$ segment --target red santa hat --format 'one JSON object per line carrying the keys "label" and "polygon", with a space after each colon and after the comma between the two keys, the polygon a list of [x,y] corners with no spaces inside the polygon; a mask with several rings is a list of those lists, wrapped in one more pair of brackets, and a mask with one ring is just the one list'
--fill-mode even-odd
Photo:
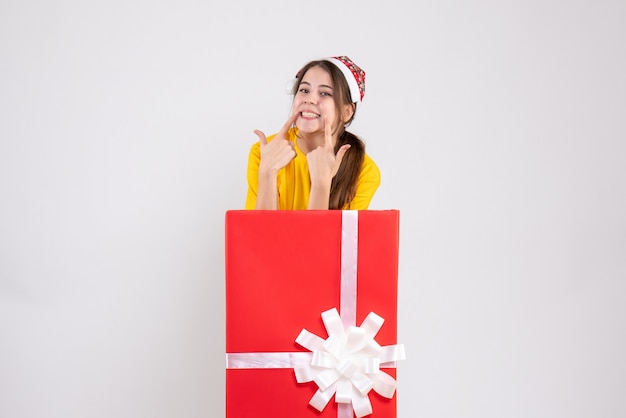
{"label": "red santa hat", "polygon": [[353,102],[361,102],[363,98],[365,90],[365,71],[358,67],[348,56],[336,56],[332,57],[326,58],[324,60],[331,62],[341,70],[349,86],[351,97]]}
{"label": "red santa hat", "polygon": [[[351,59],[346,56],[336,56],[320,59],[322,60],[330,62],[336,66],[342,73],[348,84],[350,92],[351,99],[353,103],[360,103],[363,98],[365,90],[365,71],[356,65]],[[287,83],[286,88],[286,93],[291,94],[294,84],[298,82],[296,77]]]}

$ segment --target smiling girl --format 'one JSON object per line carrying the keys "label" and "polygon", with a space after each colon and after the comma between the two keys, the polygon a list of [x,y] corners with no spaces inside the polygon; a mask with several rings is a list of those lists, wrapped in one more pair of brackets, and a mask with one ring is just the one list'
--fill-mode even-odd
{"label": "smiling girl", "polygon": [[266,138],[265,134],[258,130],[254,131],[260,140],[250,149],[248,164],[248,191],[245,209],[275,209],[288,210],[311,209],[339,209],[366,210],[380,183],[380,173],[375,163],[365,152],[365,145],[358,137],[345,129],[354,120],[357,104],[361,102],[364,92],[365,72],[345,56],[310,61],[297,74],[292,92],[294,96],[291,116],[276,134]]}

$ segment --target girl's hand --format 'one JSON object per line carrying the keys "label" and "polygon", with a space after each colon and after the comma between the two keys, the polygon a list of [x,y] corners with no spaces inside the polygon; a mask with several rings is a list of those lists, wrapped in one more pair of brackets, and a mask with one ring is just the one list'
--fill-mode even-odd
{"label": "girl's hand", "polygon": [[253,132],[258,136],[260,143],[260,148],[261,158],[259,168],[259,173],[274,174],[284,167],[296,156],[296,152],[293,143],[285,138],[288,130],[292,126],[298,115],[299,114],[294,112],[272,140],[268,143],[264,133],[258,129]]}
{"label": "girl's hand", "polygon": [[335,155],[333,142],[332,138],[331,125],[325,117],[324,122],[325,140],[324,144],[311,151],[307,155],[307,162],[312,185],[318,184],[330,187],[331,180],[336,174],[343,158],[350,146],[349,144],[344,144]]}

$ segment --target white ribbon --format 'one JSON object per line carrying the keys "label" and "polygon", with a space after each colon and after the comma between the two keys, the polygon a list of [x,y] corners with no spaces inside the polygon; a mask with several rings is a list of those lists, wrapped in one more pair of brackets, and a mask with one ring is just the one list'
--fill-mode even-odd
{"label": "white ribbon", "polygon": [[340,316],[336,308],[322,312],[322,318],[329,338],[324,339],[303,329],[295,341],[311,352],[239,353],[226,353],[226,369],[245,368],[251,369],[264,368],[293,368],[298,383],[315,382],[319,389],[310,400],[309,404],[321,412],[334,396],[338,406],[338,418],[352,418],[352,411],[360,418],[373,413],[368,394],[372,390],[387,398],[392,398],[396,388],[396,380],[379,368],[395,368],[395,361],[406,359],[404,345],[400,344],[381,347],[374,338],[382,326],[384,319],[373,312],[366,317],[360,327],[356,327],[358,228],[358,211],[342,211],[341,279]]}

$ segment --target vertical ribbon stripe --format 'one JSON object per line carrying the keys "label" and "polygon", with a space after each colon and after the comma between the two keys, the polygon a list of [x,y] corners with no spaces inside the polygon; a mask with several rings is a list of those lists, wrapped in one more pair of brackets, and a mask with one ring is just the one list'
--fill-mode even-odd
{"label": "vertical ribbon stripe", "polygon": [[340,311],[343,325],[345,329],[356,325],[357,291],[357,272],[358,250],[358,211],[350,210],[344,210],[342,213],[342,230],[341,253],[341,276]]}

